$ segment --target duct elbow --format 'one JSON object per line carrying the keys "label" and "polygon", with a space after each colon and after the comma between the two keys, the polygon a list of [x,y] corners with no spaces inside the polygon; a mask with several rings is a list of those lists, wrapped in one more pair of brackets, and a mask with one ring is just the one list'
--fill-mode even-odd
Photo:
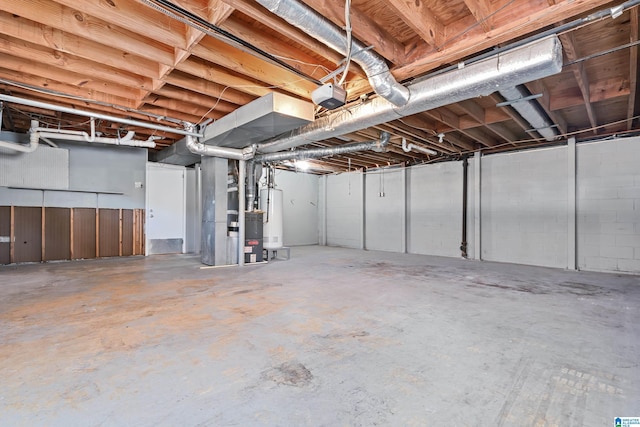
{"label": "duct elbow", "polygon": [[408,88],[398,83],[388,70],[385,74],[373,76],[370,79],[370,83],[376,93],[398,107],[403,107],[409,102],[410,92]]}
{"label": "duct elbow", "polygon": [[376,143],[374,149],[373,147],[373,151],[378,152],[385,152],[389,142],[390,138],[390,134],[387,132],[382,132],[380,138]]}

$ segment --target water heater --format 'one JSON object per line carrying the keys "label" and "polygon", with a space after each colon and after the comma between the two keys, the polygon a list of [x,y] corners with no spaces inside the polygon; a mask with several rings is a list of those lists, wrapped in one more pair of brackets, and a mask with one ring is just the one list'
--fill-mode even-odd
{"label": "water heater", "polygon": [[263,217],[264,226],[263,229],[263,247],[266,249],[278,249],[283,247],[283,194],[282,190],[272,188],[261,188],[260,195],[260,210],[264,212]]}

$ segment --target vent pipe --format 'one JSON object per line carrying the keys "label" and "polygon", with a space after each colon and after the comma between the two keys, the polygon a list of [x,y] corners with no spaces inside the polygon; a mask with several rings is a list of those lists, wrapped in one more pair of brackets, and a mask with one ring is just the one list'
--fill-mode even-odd
{"label": "vent pipe", "polygon": [[31,137],[37,139],[42,138],[59,139],[71,141],[78,141],[105,144],[149,148],[155,148],[154,136],[146,140],[134,140],[135,131],[128,131],[126,135],[122,138],[118,137],[113,138],[109,137],[102,137],[96,136],[94,121],[92,117],[91,122],[91,134],[81,131],[45,128],[39,127],[38,121],[32,121],[31,130]]}
{"label": "vent pipe", "polygon": [[15,151],[25,153],[29,153],[33,152],[38,148],[39,144],[39,135],[31,130],[38,127],[38,121],[32,120],[31,123],[31,127],[29,137],[30,142],[29,145],[25,145],[13,142],[0,140],[0,148],[6,148]]}
{"label": "vent pipe", "polygon": [[264,162],[268,162],[288,160],[296,160],[315,159],[354,152],[372,150],[378,152],[383,152],[388,144],[390,136],[388,132],[382,132],[379,140],[357,143],[348,144],[332,147],[291,151],[261,154],[254,157],[254,161]]}
{"label": "vent pipe", "polygon": [[[254,157],[255,150],[255,146],[249,146],[242,149],[238,149],[208,145],[198,142],[195,137],[191,135],[185,136],[186,146],[191,153],[204,156],[218,157],[235,160],[249,160]],[[186,130],[193,131],[194,126],[191,124],[185,124]]]}
{"label": "vent pipe", "polygon": [[397,107],[380,98],[375,98],[357,105],[337,111],[302,127],[286,133],[258,146],[258,151],[264,153],[275,152],[305,144],[343,135],[411,115],[467,99],[488,95],[494,92],[558,73],[562,68],[562,48],[557,36],[551,36],[513,49],[448,73],[439,75],[413,83],[407,87],[410,94],[410,101],[404,107]]}
{"label": "vent pipe", "polygon": [[526,99],[529,95],[528,91],[520,85],[516,87],[506,88],[499,91],[500,95],[506,99],[510,106],[515,110],[527,121],[534,131],[536,131],[549,142],[559,138],[558,132],[550,121],[540,109],[536,102]]}
{"label": "vent pipe", "polygon": [[[347,56],[347,38],[343,30],[308,6],[296,0],[257,0],[257,2],[270,11],[341,54]],[[351,61],[356,62],[365,72],[374,91],[379,95],[396,106],[404,106],[409,100],[410,94],[406,87],[397,82],[391,73],[384,59],[377,54],[369,47],[364,45],[356,40],[351,41]]]}

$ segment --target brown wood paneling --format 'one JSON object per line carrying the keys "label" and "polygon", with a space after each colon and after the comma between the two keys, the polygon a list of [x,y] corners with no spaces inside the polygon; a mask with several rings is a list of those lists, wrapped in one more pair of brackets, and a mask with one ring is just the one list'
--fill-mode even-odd
{"label": "brown wood paneling", "polygon": [[71,210],[68,208],[57,208],[47,207],[45,210],[45,222],[44,261],[55,260],[66,260],[70,259],[70,246],[71,240],[70,214]]}
{"label": "brown wood paneling", "polygon": [[0,264],[7,264],[11,263],[11,245],[10,241],[11,235],[11,206],[0,206]]}
{"label": "brown wood paneling", "polygon": [[14,233],[15,237],[14,252],[14,262],[18,263],[23,262],[38,262],[42,260],[42,208],[38,207],[14,207]]}
{"label": "brown wood paneling", "polygon": [[134,231],[133,210],[127,209],[122,209],[122,256],[130,256],[134,254],[134,247],[133,243],[134,235]]}
{"label": "brown wood paneling", "polygon": [[119,217],[119,209],[99,209],[99,257],[110,257],[119,255],[120,222]]}
{"label": "brown wood paneling", "polygon": [[89,208],[73,208],[73,259],[79,259],[96,258],[96,216],[95,209]]}

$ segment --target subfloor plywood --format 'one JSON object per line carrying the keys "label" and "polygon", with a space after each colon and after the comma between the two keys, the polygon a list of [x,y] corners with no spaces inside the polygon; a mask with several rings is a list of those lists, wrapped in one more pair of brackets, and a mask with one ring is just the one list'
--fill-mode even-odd
{"label": "subfloor plywood", "polygon": [[257,266],[201,269],[198,256],[171,255],[4,267],[0,289],[0,425],[70,425],[343,426],[608,426],[616,416],[638,415],[640,396],[640,324],[637,320],[640,297],[639,276],[578,272],[412,255],[320,247],[294,247],[290,259]]}

